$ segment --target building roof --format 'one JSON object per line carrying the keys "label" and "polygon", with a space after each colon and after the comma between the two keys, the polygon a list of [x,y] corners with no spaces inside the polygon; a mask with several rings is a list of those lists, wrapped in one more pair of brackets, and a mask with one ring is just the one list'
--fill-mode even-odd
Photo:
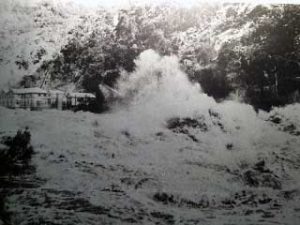
{"label": "building roof", "polygon": [[51,94],[56,94],[54,95],[59,94],[64,94],[64,92],[59,90],[49,90],[50,95]]}
{"label": "building roof", "polygon": [[95,95],[90,93],[86,93],[72,92],[74,93],[70,93],[67,95],[71,97],[82,98],[86,98],[84,97],[91,98],[95,98]]}
{"label": "building roof", "polygon": [[35,88],[27,88],[15,89],[11,89],[13,93],[18,94],[47,94],[47,91],[37,87],[33,87]]}

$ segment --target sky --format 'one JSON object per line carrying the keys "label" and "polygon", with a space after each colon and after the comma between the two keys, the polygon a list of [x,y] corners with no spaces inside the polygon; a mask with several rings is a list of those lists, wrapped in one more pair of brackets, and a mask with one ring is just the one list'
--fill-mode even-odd
{"label": "sky", "polygon": [[300,4],[300,0],[208,0],[157,0],[73,0],[71,1],[76,2],[86,6],[94,6],[99,5],[108,7],[113,6],[127,5],[141,3],[154,3],[152,2],[159,3],[170,2],[174,2],[177,4],[185,6],[190,6],[198,2],[236,2],[263,3],[283,3]]}
{"label": "sky", "polygon": [[[209,3],[214,2],[238,2],[259,3],[281,3],[300,4],[300,0],[47,0],[49,1],[65,3],[68,2],[74,2],[86,7],[94,7],[100,5],[98,6],[109,7],[121,7],[139,4],[149,4],[154,3],[158,4],[163,3],[172,3],[178,5],[185,6],[183,7],[188,7],[192,6],[197,3],[205,2]],[[33,3],[42,1],[46,1],[44,0],[0,0],[0,2],[13,2],[18,1],[26,4],[27,3]]]}

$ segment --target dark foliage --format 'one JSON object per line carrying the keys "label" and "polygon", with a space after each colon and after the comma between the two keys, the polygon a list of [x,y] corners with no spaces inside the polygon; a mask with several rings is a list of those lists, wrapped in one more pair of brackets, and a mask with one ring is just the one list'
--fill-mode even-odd
{"label": "dark foliage", "polygon": [[172,118],[167,121],[167,128],[171,130],[175,133],[178,133],[186,135],[189,138],[193,141],[195,142],[199,142],[199,141],[194,135],[190,133],[189,128],[196,129],[198,129],[203,132],[207,132],[208,131],[208,127],[205,121],[204,117],[199,117],[195,119],[193,118]]}
{"label": "dark foliage", "polygon": [[242,177],[243,182],[247,185],[253,187],[269,187],[275,189],[281,189],[282,185],[278,176],[272,171],[266,167],[265,162],[264,160],[257,162],[252,168],[247,170],[243,172]]}
{"label": "dark foliage", "polygon": [[[18,130],[17,134],[13,137],[2,137],[2,144],[7,147],[0,149],[0,179],[5,179],[3,180],[9,179],[13,176],[21,175],[27,172],[33,168],[29,164],[32,156],[34,152],[32,146],[30,145],[31,135],[27,127],[24,131]],[[6,225],[6,224],[10,224],[10,213],[7,211],[5,201],[6,196],[7,192],[1,189],[3,188],[0,182],[0,222],[2,222]]]}
{"label": "dark foliage", "polygon": [[15,61],[15,64],[18,65],[18,68],[21,69],[27,70],[29,66],[28,62],[25,60],[22,59]]}
{"label": "dark foliage", "polygon": [[0,193],[0,222],[3,222],[3,225],[10,225],[10,217],[11,215],[8,211],[7,213],[5,202],[5,195],[2,193]]}
{"label": "dark foliage", "polygon": [[35,76],[31,75],[27,75],[27,76],[22,77],[21,82],[20,80],[19,85],[23,87],[28,88],[36,86],[37,78]]}
{"label": "dark foliage", "polygon": [[221,100],[227,97],[228,95],[232,90],[231,86],[224,73],[223,73],[217,69],[213,68],[208,68],[203,70],[195,72],[195,80],[200,83],[203,91],[210,96],[214,97],[217,100]]}
{"label": "dark foliage", "polygon": [[34,152],[33,148],[30,144],[31,135],[28,129],[24,131],[19,130],[14,137],[4,137],[1,142],[7,147],[0,150],[0,176],[11,175],[17,175],[23,173],[30,168],[29,164],[32,156]]}
{"label": "dark foliage", "polygon": [[277,7],[267,12],[265,8],[259,8],[257,13],[269,14],[273,18],[271,23],[262,23],[253,33],[249,38],[248,42],[254,44],[257,46],[253,53],[249,58],[245,57],[241,64],[241,79],[246,89],[246,95],[248,102],[258,108],[269,109],[273,106],[278,106],[293,102],[292,97],[295,92],[300,89],[300,84],[296,79],[300,74],[300,67],[299,63],[300,59],[299,53],[299,44],[300,26],[298,22],[300,19],[300,7],[289,5],[284,5],[282,12],[279,17]]}
{"label": "dark foliage", "polygon": [[[88,111],[96,113],[100,113],[107,110],[108,109],[105,103],[105,101],[104,97],[101,92],[102,91],[98,91],[96,94],[96,99],[91,99],[81,103],[74,108],[74,110],[75,112],[80,111]],[[97,103],[100,102],[101,104]]]}

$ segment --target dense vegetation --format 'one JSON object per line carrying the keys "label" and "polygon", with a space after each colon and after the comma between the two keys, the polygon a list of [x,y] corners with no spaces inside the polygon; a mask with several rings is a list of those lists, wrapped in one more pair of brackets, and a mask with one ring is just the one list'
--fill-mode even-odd
{"label": "dense vegetation", "polygon": [[[131,73],[134,69],[134,60],[142,51],[151,48],[163,55],[176,54],[179,58],[183,68],[192,81],[200,83],[204,92],[218,100],[223,100],[233,93],[257,108],[268,109],[273,106],[288,104],[297,100],[297,93],[299,93],[300,59],[300,6],[290,5],[263,6],[259,5],[252,8],[246,7],[241,12],[241,5],[225,5],[220,8],[210,6],[185,9],[167,7],[136,7],[126,10],[120,10],[117,24],[113,25],[113,15],[104,10],[98,12],[99,19],[94,18],[92,32],[84,36],[85,29],[79,29],[71,31],[74,35],[53,60],[45,61],[38,71],[42,74],[50,68],[51,80],[63,83],[74,82],[78,88],[97,94],[98,111],[104,110],[105,100],[99,88],[100,83],[113,87],[123,70]],[[233,35],[226,39],[223,34],[244,31],[240,36]],[[221,47],[216,50],[216,43],[223,38]],[[222,11],[223,18],[219,16]]]}
{"label": "dense vegetation", "polygon": [[254,52],[248,57],[242,58],[241,63],[241,80],[247,91],[247,97],[251,103],[260,106],[264,106],[281,105],[293,102],[293,95],[299,88],[300,82],[296,79],[300,77],[300,57],[299,53],[300,47],[300,25],[298,21],[300,20],[300,7],[297,6],[285,5],[281,13],[275,8],[272,10],[267,10],[263,8],[259,8],[261,13],[274,19],[268,23],[263,23],[245,42],[250,42],[256,46],[252,51]]}

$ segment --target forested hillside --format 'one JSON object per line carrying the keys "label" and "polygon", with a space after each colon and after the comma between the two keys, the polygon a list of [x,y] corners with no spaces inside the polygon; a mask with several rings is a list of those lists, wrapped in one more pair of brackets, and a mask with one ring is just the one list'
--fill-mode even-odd
{"label": "forested hillside", "polygon": [[226,98],[234,98],[251,104],[257,108],[268,109],[272,106],[283,105],[299,100],[300,54],[300,6],[294,5],[215,4],[204,4],[189,8],[184,8],[173,5],[162,5],[136,6],[124,9],[112,10],[99,7],[95,9],[81,9],[75,5],[65,5],[46,2],[32,6],[14,5],[6,6],[7,10],[1,14],[2,20],[0,55],[0,68],[3,84],[18,85],[40,85],[46,81],[46,85],[53,88],[82,90],[98,94],[98,105],[106,104],[98,84],[105,84],[114,88],[121,74],[135,71],[134,60],[143,50],[152,49],[162,55],[178,55],[182,67],[191,81],[200,83],[204,92],[220,101]]}

